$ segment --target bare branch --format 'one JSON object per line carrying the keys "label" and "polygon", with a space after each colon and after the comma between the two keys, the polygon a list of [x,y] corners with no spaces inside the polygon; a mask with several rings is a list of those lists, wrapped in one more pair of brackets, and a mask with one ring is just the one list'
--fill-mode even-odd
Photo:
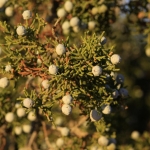
{"label": "bare branch", "polygon": [[37,136],[37,131],[34,131],[31,136],[28,143],[28,147],[31,147],[34,141]]}

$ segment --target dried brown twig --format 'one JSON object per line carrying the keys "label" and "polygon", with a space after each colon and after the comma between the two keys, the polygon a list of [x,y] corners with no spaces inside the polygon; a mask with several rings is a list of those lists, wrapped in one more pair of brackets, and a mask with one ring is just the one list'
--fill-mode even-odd
{"label": "dried brown twig", "polygon": [[4,125],[0,127],[0,150],[4,150],[5,148],[6,143],[6,139],[5,134],[6,136],[5,130],[6,126]]}
{"label": "dried brown twig", "polygon": [[37,131],[34,131],[31,136],[28,143],[28,147],[31,147],[34,141],[37,136]]}
{"label": "dried brown twig", "polygon": [[46,124],[43,120],[42,125],[45,138],[45,141],[48,147],[48,150],[52,150],[51,147],[48,137],[46,126]]}
{"label": "dried brown twig", "polygon": [[84,131],[81,131],[79,127],[80,126],[87,120],[88,116],[84,116],[82,117],[81,117],[77,124],[72,127],[71,128],[71,132],[78,136],[80,138],[84,137],[88,135],[88,133]]}

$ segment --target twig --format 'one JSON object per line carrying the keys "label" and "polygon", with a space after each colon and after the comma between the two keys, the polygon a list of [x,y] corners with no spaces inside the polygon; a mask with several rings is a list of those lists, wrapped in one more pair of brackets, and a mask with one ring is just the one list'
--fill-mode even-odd
{"label": "twig", "polygon": [[2,135],[0,135],[0,150],[4,150],[5,148],[6,142],[6,138]]}
{"label": "twig", "polygon": [[58,18],[53,27],[54,28],[55,28],[61,19],[62,18]]}
{"label": "twig", "polygon": [[31,146],[33,143],[37,135],[37,133],[38,132],[34,131],[31,136],[28,143],[28,147],[32,147]]}
{"label": "twig", "polygon": [[49,141],[46,127],[46,124],[43,120],[42,125],[45,138],[45,141],[47,145],[49,150],[51,150],[51,146]]}
{"label": "twig", "polygon": [[73,127],[71,128],[71,132],[72,132],[80,138],[84,137],[88,135],[88,133],[80,130],[79,127],[80,126],[87,120],[87,116],[83,116],[85,117],[80,118],[79,122]]}
{"label": "twig", "polygon": [[76,126],[73,127],[76,128],[83,124],[86,120],[87,120],[88,116],[85,116],[81,118]]}
{"label": "twig", "polygon": [[5,131],[6,127],[6,125],[4,125],[0,127],[0,150],[4,150],[5,149],[6,141],[5,135],[6,135]]}
{"label": "twig", "polygon": [[55,39],[58,40],[58,39],[55,33],[55,29],[57,25],[61,19],[62,18],[58,18],[53,27],[52,28],[52,34]]}

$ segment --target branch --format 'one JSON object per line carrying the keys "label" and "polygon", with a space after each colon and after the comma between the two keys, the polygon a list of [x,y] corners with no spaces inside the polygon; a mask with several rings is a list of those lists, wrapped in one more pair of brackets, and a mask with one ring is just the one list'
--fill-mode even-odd
{"label": "branch", "polygon": [[6,127],[6,125],[4,125],[0,127],[0,150],[4,150],[5,149],[6,141],[5,135],[6,135],[5,131]]}
{"label": "branch", "polygon": [[53,27],[52,28],[52,34],[55,39],[58,40],[58,39],[55,33],[55,29],[58,23],[60,22],[61,18],[58,18]]}
{"label": "branch", "polygon": [[72,132],[77,136],[80,138],[84,137],[88,135],[88,132],[83,131],[78,127],[80,126],[86,121],[88,117],[86,116],[85,116],[81,118],[80,119],[76,125],[71,128],[71,132]]}
{"label": "branch", "polygon": [[32,147],[31,146],[33,143],[37,135],[37,133],[38,132],[34,131],[31,136],[28,143],[28,147]]}
{"label": "branch", "polygon": [[0,133],[0,150],[4,150],[5,148],[6,142],[6,138],[2,135]]}
{"label": "branch", "polygon": [[49,150],[51,149],[51,146],[49,141],[46,127],[46,124],[43,120],[42,125],[45,138],[45,141],[47,145]]}

